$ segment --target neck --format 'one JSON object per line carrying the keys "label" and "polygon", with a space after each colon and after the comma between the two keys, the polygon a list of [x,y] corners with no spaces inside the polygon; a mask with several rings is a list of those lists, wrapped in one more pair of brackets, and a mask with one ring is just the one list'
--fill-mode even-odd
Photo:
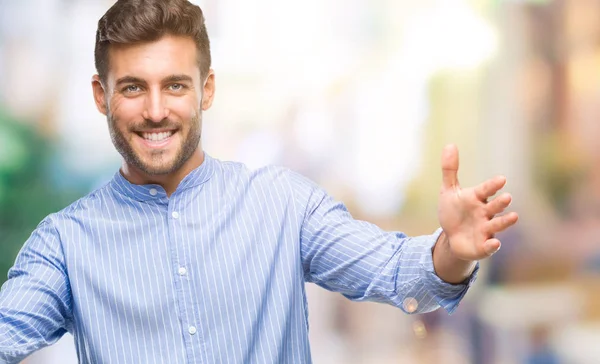
{"label": "neck", "polygon": [[121,175],[131,183],[139,185],[150,184],[156,184],[162,186],[169,197],[175,191],[183,179],[192,171],[201,165],[204,161],[204,153],[199,146],[189,159],[177,170],[169,174],[161,175],[150,175],[131,165],[124,162],[121,168]]}

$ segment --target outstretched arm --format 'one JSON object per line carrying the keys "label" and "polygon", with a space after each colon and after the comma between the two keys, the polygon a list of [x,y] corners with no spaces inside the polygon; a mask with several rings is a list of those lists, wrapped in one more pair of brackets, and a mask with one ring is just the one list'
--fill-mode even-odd
{"label": "outstretched arm", "polygon": [[342,203],[333,199],[322,188],[300,175],[290,172],[291,189],[295,199],[295,207],[300,223],[300,250],[305,279],[329,290],[339,292],[353,301],[372,301],[390,304],[400,308],[409,313],[419,313],[431,311],[441,307],[452,313],[477,275],[475,271],[469,281],[454,285],[443,281],[435,273],[432,258],[432,249],[442,229],[431,235],[409,237],[401,232],[387,232],[370,223],[354,219]]}

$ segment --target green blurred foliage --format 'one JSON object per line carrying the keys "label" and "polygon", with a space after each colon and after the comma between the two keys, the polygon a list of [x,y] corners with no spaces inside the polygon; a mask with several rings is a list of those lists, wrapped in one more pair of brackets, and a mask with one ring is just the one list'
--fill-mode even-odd
{"label": "green blurred foliage", "polygon": [[30,125],[18,121],[0,108],[0,284],[6,280],[8,270],[13,264],[16,256],[21,247],[41,220],[50,213],[58,211],[76,198],[77,193],[57,190],[56,186],[50,181],[49,174],[51,159],[51,143],[33,130]]}

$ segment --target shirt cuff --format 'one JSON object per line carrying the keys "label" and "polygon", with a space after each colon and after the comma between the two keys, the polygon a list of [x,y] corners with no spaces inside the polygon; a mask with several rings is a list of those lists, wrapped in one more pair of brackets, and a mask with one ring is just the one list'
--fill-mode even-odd
{"label": "shirt cuff", "polygon": [[432,250],[439,237],[442,232],[442,228],[438,228],[434,234],[425,236],[415,237],[410,247],[417,249],[422,249],[422,253],[419,264],[423,278],[430,295],[434,297],[435,301],[450,314],[455,311],[468,290],[476,280],[479,269],[479,261],[476,266],[470,277],[466,279],[463,283],[457,284],[452,284],[444,281],[435,273]]}

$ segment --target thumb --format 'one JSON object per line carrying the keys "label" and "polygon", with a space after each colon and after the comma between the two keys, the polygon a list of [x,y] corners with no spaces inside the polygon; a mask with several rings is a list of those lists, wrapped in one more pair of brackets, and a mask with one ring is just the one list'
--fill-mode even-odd
{"label": "thumb", "polygon": [[442,168],[443,188],[446,189],[450,189],[454,188],[458,186],[458,180],[457,175],[459,164],[458,148],[454,144],[450,144],[445,146],[442,153],[442,157],[441,164]]}

